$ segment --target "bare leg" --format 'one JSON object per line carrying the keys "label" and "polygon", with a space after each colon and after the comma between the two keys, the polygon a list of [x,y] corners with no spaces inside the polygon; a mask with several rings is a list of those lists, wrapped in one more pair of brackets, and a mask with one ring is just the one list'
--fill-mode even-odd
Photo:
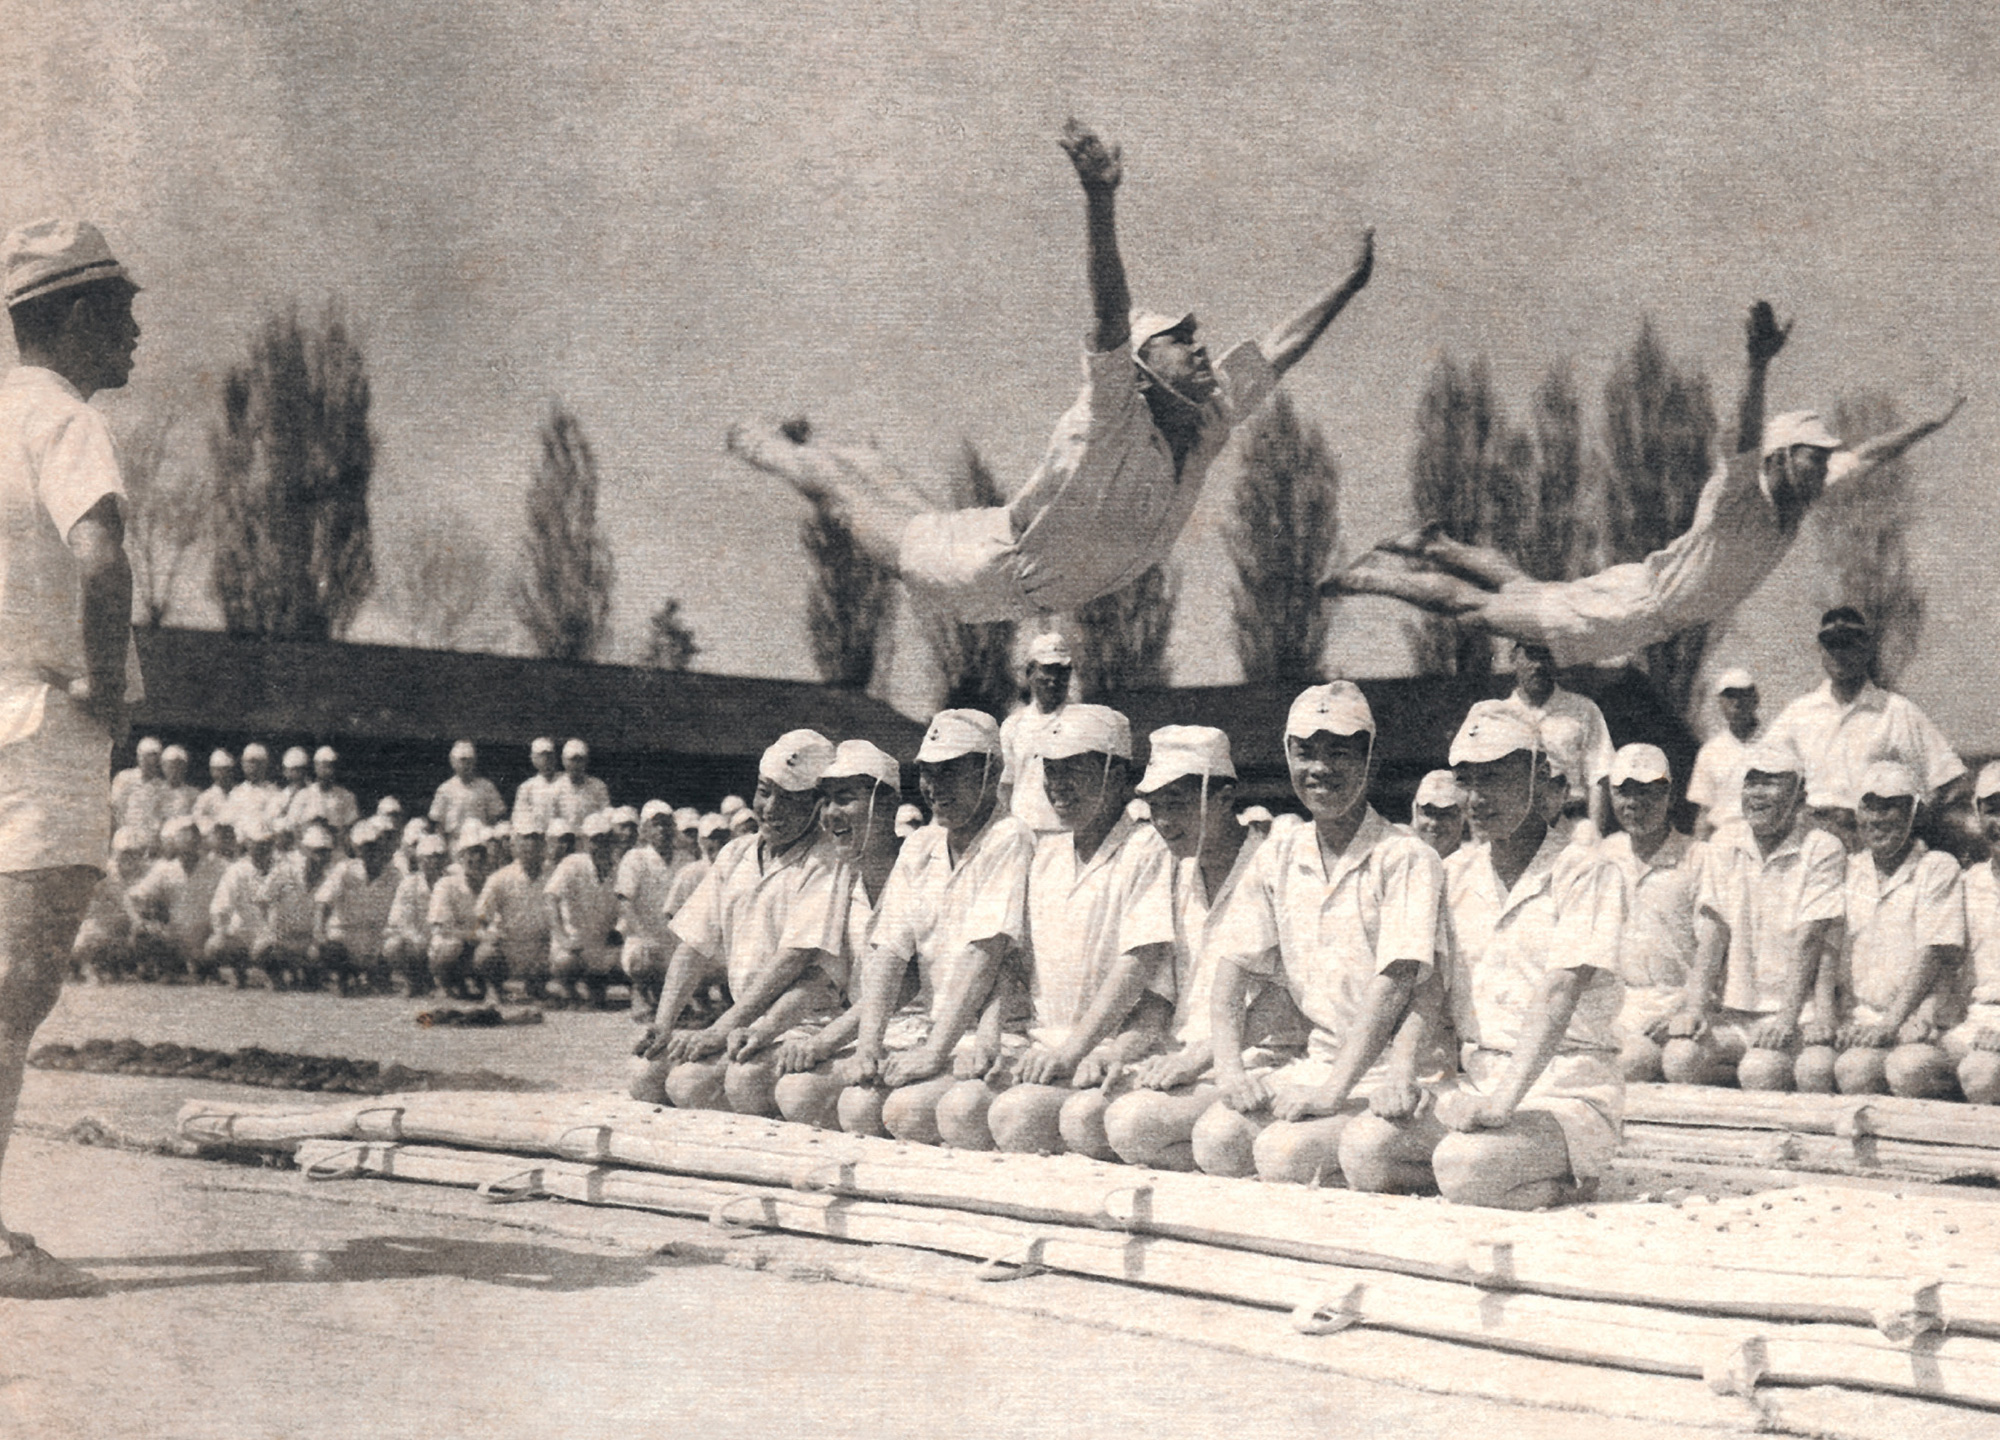
{"label": "bare leg", "polygon": [[785,480],[809,500],[829,506],[852,530],[864,550],[877,562],[892,568],[898,564],[904,531],[912,517],[939,508],[876,451],[834,446],[812,439],[796,443],[777,427],[733,426],[727,439],[728,452],[760,472]]}
{"label": "bare leg", "polygon": [[1571,1170],[1567,1146],[1560,1125],[1546,1112],[1519,1111],[1505,1127],[1468,1133],[1454,1132],[1443,1137],[1431,1159],[1441,1193],[1455,1203],[1515,1210],[1534,1210],[1578,1199],[1582,1191]]}
{"label": "bare leg", "polygon": [[[0,1164],[4,1164],[33,1035],[59,999],[73,941],[99,872],[81,866],[0,875]],[[0,1295],[14,1282],[20,1294],[71,1293],[89,1283],[87,1277],[32,1251],[32,1239],[8,1230],[0,1221]]]}

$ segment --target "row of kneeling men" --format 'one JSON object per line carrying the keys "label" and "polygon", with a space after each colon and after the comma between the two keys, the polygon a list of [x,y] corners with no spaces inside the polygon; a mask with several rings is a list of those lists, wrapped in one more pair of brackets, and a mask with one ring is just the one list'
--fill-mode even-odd
{"label": "row of kneeling men", "polygon": [[[595,811],[574,827],[564,819],[488,825],[467,818],[446,836],[421,819],[399,826],[388,813],[357,822],[343,838],[316,821],[295,834],[250,819],[212,825],[205,836],[192,815],[167,820],[154,847],[139,827],[122,827],[113,837],[114,868],[100,883],[75,943],[76,968],[100,980],[265,976],[274,988],[362,987],[500,1000],[510,977],[533,998],[602,998],[612,981],[660,971],[666,922],[694,891],[727,837],[727,823],[651,800],[644,808]],[[341,855],[335,839],[346,838],[352,854]]]}
{"label": "row of kneeling men", "polygon": [[[1152,1166],[1392,1190],[1436,1189],[1465,1202],[1532,1207],[1585,1195],[1617,1149],[1627,1075],[1828,1088],[1992,1097],[2000,1072],[2000,983],[1973,983],[2000,955],[1976,942],[2000,917],[2000,890],[1985,865],[1969,876],[1912,837],[1921,783],[1893,761],[1869,767],[1858,804],[1859,852],[1807,824],[1798,756],[1764,746],[1743,779],[1744,816],[1701,843],[1671,831],[1668,762],[1650,745],[1618,751],[1611,787],[1620,830],[1603,840],[1563,815],[1568,789],[1531,713],[1507,700],[1475,704],[1455,736],[1450,764],[1419,790],[1413,828],[1388,822],[1366,802],[1375,721],[1357,688],[1340,681],[1305,690],[1290,709],[1284,741],[1293,787],[1309,816],[1261,831],[1233,823],[1234,768],[1224,732],[1180,725],[1156,731],[1141,775],[1124,716],[1100,706],[1068,705],[1039,739],[1044,788],[1061,828],[1038,833],[998,806],[999,729],[980,712],[945,711],[933,718],[916,761],[934,823],[900,843],[886,820],[899,802],[897,762],[871,745],[794,731],[763,757],[758,786],[764,833],[731,843],[670,928],[675,942],[655,1021],[637,1049],[634,1095],[964,1148],[1083,1153]],[[705,1026],[688,1022],[682,1006],[711,979],[727,980],[730,1007]],[[1980,776],[1979,807],[2000,832],[2000,769]],[[1964,959],[1968,906],[1975,912],[1973,960]]]}

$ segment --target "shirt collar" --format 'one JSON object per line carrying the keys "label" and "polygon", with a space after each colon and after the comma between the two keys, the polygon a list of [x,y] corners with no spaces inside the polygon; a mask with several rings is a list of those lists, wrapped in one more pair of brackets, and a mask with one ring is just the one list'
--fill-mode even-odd
{"label": "shirt collar", "polygon": [[1916,839],[1912,843],[1901,864],[1895,871],[1886,877],[1882,876],[1875,864],[1873,856],[1864,850],[1862,854],[1867,856],[1870,870],[1876,877],[1877,896],[1885,896],[1911,881],[1919,863],[1928,852],[1928,847],[1922,839]]}
{"label": "shirt collar", "polygon": [[1326,868],[1324,852],[1318,834],[1316,822],[1308,818],[1298,832],[1295,863],[1308,872],[1320,878],[1329,889],[1338,885],[1348,874],[1365,863],[1375,846],[1389,831],[1389,826],[1369,804],[1361,821],[1345,849],[1334,859],[1330,871]]}
{"label": "shirt collar", "polygon": [[1139,823],[1128,813],[1123,813],[1107,834],[1087,863],[1079,863],[1075,849],[1074,832],[1067,832],[1070,840],[1075,880],[1079,881],[1087,874],[1114,859],[1126,841],[1136,830]]}
{"label": "shirt collar", "polygon": [[[1549,888],[1554,867],[1567,846],[1566,836],[1551,828],[1541,845],[1511,889],[1504,893],[1499,913],[1502,917]],[[1500,890],[1498,873],[1492,862],[1491,847],[1489,843],[1482,846],[1479,859],[1493,883],[1490,887],[1496,893]]]}
{"label": "shirt collar", "polygon": [[1871,680],[1866,681],[1851,704],[1843,705],[1834,693],[1832,680],[1828,679],[1822,683],[1817,692],[1827,707],[1842,715],[1862,710],[1878,711],[1886,708],[1888,692]]}

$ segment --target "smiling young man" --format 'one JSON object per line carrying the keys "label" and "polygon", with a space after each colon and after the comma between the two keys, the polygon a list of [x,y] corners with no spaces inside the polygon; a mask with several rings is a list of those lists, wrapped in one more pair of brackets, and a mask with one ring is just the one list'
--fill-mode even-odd
{"label": "smiling young man", "polygon": [[[1839,1055],[1834,1067],[1835,1085],[1842,1094],[1888,1093],[1915,1098],[1941,1098],[1951,1092],[1954,1070],[1937,1038],[1957,1021],[1954,993],[1966,941],[1965,909],[1959,868],[1949,855],[1931,850],[1913,834],[1926,787],[1906,764],[1879,760],[1868,767],[1860,780],[1856,817],[1861,848],[1848,859],[1846,892],[1847,956],[1839,989]],[[1821,979],[1822,1007],[1836,987]]]}
{"label": "smiling young man", "polygon": [[[651,1068],[633,1079],[635,1095],[659,1090],[680,1108],[723,1109],[730,1046],[741,1047],[747,1029],[790,991],[802,988],[821,1013],[837,1012],[844,978],[843,957],[851,876],[818,824],[824,797],[817,785],[835,758],[835,745],[813,730],[795,730],[779,737],[760,757],[754,806],[760,828],[733,840],[719,852],[708,875],[671,922],[677,949],[669,963],[655,1020],[634,1050]],[[681,1028],[681,1013],[703,983],[718,976],[726,980],[732,1003],[705,1028]]]}
{"label": "smiling young man", "polygon": [[1711,839],[1700,904],[1709,919],[1723,928],[1724,951],[1701,945],[1684,999],[1670,1017],[1661,1063],[1665,1080],[1677,1083],[1724,1083],[1732,1076],[1744,1090],[1831,1089],[1833,1017],[1812,1004],[1820,973],[1837,971],[1844,941],[1847,853],[1838,838],[1805,821],[1803,763],[1787,742],[1767,737],[1756,742],[1745,756],[1738,817],[1721,825]]}
{"label": "smiling young man", "polygon": [[[1442,1025],[1405,1024],[1425,983],[1435,975],[1443,881],[1441,862],[1425,842],[1382,818],[1366,799],[1376,724],[1365,697],[1351,682],[1337,681],[1303,690],[1288,711],[1283,744],[1294,790],[1311,821],[1272,833],[1208,943],[1216,951],[1210,1022],[1218,1098],[1192,1131],[1193,1159],[1207,1173],[1306,1183],[1338,1183],[1342,1133],[1373,1092],[1392,1114],[1415,1103],[1418,1070],[1436,1073],[1441,1063],[1422,1043]],[[1311,1027],[1303,1055],[1273,1069],[1245,1064],[1247,991],[1254,980],[1281,984]]]}
{"label": "smiling young man", "polygon": [[1619,963],[1628,900],[1622,873],[1592,847],[1568,845],[1547,823],[1541,800],[1551,781],[1535,727],[1505,701],[1476,703],[1454,738],[1449,757],[1465,801],[1475,841],[1445,864],[1452,1027],[1461,1042],[1462,1075],[1435,1088],[1435,1099],[1389,1116],[1378,1106],[1349,1125],[1339,1156],[1350,1186],[1379,1190],[1437,1190],[1454,1202],[1531,1210],[1582,1197],[1617,1151],[1624,1081],[1618,1066]]}
{"label": "smiling young man", "polygon": [[1259,344],[1244,341],[1211,367],[1191,314],[1150,314],[1133,310],[1116,234],[1115,195],[1123,176],[1120,151],[1072,119],[1059,139],[1085,196],[1086,260],[1094,322],[1084,360],[1085,389],[1058,427],[1040,466],[1006,506],[942,511],[876,451],[826,445],[801,421],[756,434],[743,426],[731,432],[729,450],[751,466],[785,480],[813,500],[836,507],[871,556],[896,572],[925,604],[968,622],[1067,612],[1130,583],[1169,553],[1195,507],[1206,473],[1230,437],[1366,284],[1373,265],[1372,231],[1364,237],[1352,271]]}
{"label": "smiling young man", "polygon": [[[1073,704],[1044,734],[1041,747],[1045,789],[1064,830],[1040,838],[1031,864],[1027,897],[1031,1043],[1016,1065],[1004,1062],[987,1080],[964,1080],[938,1101],[937,1120],[943,1139],[958,1148],[1054,1153],[1068,1148],[1059,1118],[1066,1103],[1154,1044],[1170,1023],[1173,997],[1172,950],[1174,935],[1171,853],[1155,830],[1127,814],[1134,780],[1129,720],[1105,706]],[[1116,1158],[1106,1146],[1099,1158]]]}
{"label": "smiling young man", "polygon": [[833,1104],[841,1129],[938,1144],[937,1103],[959,1080],[983,1076],[1002,1054],[1005,998],[1019,992],[995,984],[1024,941],[1027,878],[1036,838],[1027,823],[1001,806],[1002,732],[989,715],[966,708],[933,715],[917,755],[919,785],[935,819],[905,840],[876,908],[869,946],[854,975],[855,1051],[830,1066],[828,1081],[808,1087],[804,1077],[780,1083],[780,1104],[789,1118],[810,1118],[786,1102],[785,1085],[794,1083],[824,1124],[826,1089],[839,1085]]}

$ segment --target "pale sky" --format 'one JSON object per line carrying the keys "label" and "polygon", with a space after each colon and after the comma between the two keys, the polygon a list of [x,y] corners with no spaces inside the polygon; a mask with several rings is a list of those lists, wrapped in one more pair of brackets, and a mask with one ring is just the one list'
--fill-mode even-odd
{"label": "pale sky", "polygon": [[[290,5],[84,1],[16,14],[0,44],[11,95],[0,124],[0,226],[60,210],[97,217],[145,287],[138,374],[110,409],[180,403],[205,418],[216,378],[272,306],[340,297],[365,347],[376,395],[378,562],[389,569],[412,520],[443,507],[511,556],[541,408],[558,395],[579,414],[605,472],[602,506],[619,563],[615,656],[632,656],[661,597],[678,596],[711,671],[807,676],[795,496],[725,461],[720,440],[733,417],[809,412],[830,432],[877,439],[921,478],[939,475],[964,436],[1018,484],[1074,393],[1087,312],[1078,191],[1052,137],[1072,112],[1125,144],[1122,239],[1141,303],[1195,306],[1214,346],[1265,330],[1344,269],[1362,224],[1379,231],[1375,282],[1292,377],[1290,389],[1342,458],[1345,543],[1354,550],[1405,524],[1411,416],[1436,355],[1486,353],[1516,418],[1548,362],[1569,355],[1591,396],[1645,312],[1678,358],[1706,368],[1725,417],[1734,404],[1744,307],[1766,296],[1799,326],[1773,377],[1773,408],[1820,406],[1872,385],[1915,414],[1967,389],[1968,410],[1918,454],[1924,517],[1914,538],[1932,620],[1905,688],[1970,751],[2000,748],[1990,656],[2000,597],[1988,560],[2000,446],[2000,242],[2000,13],[1994,5],[1497,4],[1029,7],[948,0],[895,4]],[[1757,668],[1774,703],[1818,679],[1809,635],[1825,593],[1810,534],[1711,654]],[[1186,575],[1174,671],[1184,684],[1235,680],[1216,527],[1239,468],[1228,455],[1176,556]],[[1335,663],[1360,676],[1407,669],[1397,606],[1349,605],[1336,622]],[[927,703],[920,645],[905,624],[888,690],[907,709]],[[365,615],[357,638],[400,638],[398,616]],[[213,615],[193,583],[176,619]],[[187,463],[200,459],[200,425],[182,426]]]}

